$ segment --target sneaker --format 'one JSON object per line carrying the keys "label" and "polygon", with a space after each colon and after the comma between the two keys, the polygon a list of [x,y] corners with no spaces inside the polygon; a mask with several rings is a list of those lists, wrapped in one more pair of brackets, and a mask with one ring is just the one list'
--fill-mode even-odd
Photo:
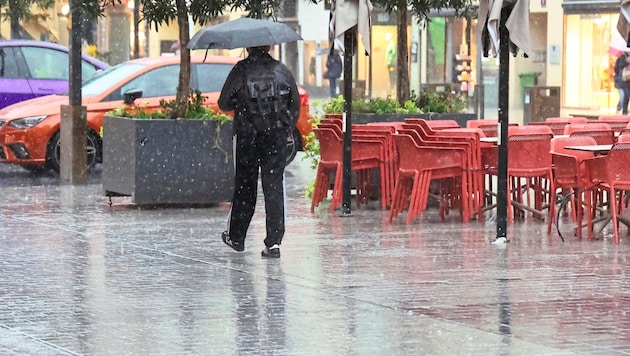
{"label": "sneaker", "polygon": [[244,245],[243,243],[239,243],[231,239],[227,231],[222,232],[222,241],[236,251],[244,251]]}
{"label": "sneaker", "polygon": [[280,258],[280,250],[279,245],[275,244],[270,247],[266,247],[262,250],[261,255],[262,257],[269,258]]}

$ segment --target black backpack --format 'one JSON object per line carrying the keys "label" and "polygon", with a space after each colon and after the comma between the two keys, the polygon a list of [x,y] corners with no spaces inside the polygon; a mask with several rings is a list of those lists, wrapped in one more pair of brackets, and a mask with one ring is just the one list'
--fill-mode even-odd
{"label": "black backpack", "polygon": [[255,126],[258,131],[266,131],[274,127],[281,127],[285,126],[283,111],[285,106],[281,97],[289,93],[288,89],[283,90],[273,68],[256,67],[249,70],[246,77],[245,100],[247,111],[247,116],[251,117]]}

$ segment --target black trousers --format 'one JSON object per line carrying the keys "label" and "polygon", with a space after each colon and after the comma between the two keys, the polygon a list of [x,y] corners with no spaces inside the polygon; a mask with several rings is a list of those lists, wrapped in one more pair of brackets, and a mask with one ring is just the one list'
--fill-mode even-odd
{"label": "black trousers", "polygon": [[264,242],[267,247],[281,243],[285,230],[285,210],[284,171],[286,163],[287,137],[288,133],[287,129],[276,128],[262,134],[257,134],[252,130],[237,131],[234,138],[235,150],[234,156],[235,168],[235,185],[228,224],[228,233],[233,241],[244,242],[255,208],[257,197],[259,170],[261,174],[263,191],[265,202],[266,224],[266,237]]}

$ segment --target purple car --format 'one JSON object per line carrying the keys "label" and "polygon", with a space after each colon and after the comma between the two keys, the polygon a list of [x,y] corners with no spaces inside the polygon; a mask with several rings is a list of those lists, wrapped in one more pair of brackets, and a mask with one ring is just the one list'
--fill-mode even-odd
{"label": "purple car", "polygon": [[[37,97],[54,94],[61,94],[67,92],[69,75],[69,48],[49,42],[22,40],[11,40],[7,41],[0,41],[0,109],[11,104]],[[83,81],[93,75],[98,71],[106,69],[109,65],[86,55],[82,55],[82,75]]]}

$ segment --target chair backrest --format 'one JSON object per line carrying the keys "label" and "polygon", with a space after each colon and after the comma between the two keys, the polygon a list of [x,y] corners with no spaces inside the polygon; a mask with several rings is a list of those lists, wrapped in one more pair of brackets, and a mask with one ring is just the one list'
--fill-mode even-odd
{"label": "chair backrest", "polygon": [[343,142],[341,137],[337,133],[334,129],[330,128],[324,128],[318,127],[313,129],[318,140],[320,145],[320,157],[321,161],[330,162],[343,162]]}
{"label": "chair backrest", "polygon": [[399,169],[412,170],[428,170],[445,168],[457,166],[463,168],[463,150],[456,148],[435,147],[423,146],[419,145],[412,136],[404,133],[400,133],[393,136],[399,153]]}
{"label": "chair backrest", "polygon": [[630,133],[623,133],[617,137],[616,142],[619,143],[630,143]]}
{"label": "chair backrest", "polygon": [[554,179],[557,184],[574,187],[577,186],[582,188],[589,183],[586,178],[588,174],[585,166],[580,163],[585,160],[594,157],[594,153],[587,151],[572,150],[565,148],[568,146],[576,146],[595,145],[596,143],[594,138],[587,136],[573,136],[569,137],[554,137],[551,141],[552,160],[554,165]]}
{"label": "chair backrest", "polygon": [[486,119],[480,119],[478,120],[469,120],[465,123],[467,128],[477,128],[481,129],[486,137],[496,137],[498,130],[498,120]]}
{"label": "chair backrest", "polygon": [[551,128],[545,125],[526,125],[522,126],[508,126],[508,136],[517,135],[543,134],[548,134],[553,136],[553,132]]}
{"label": "chair backrest", "polygon": [[556,137],[552,138],[551,143],[551,152],[554,153],[569,155],[576,157],[577,161],[580,162],[585,159],[593,157],[594,153],[592,152],[567,149],[564,147],[571,146],[575,146],[596,145],[597,143],[593,137],[587,136],[571,136],[567,137]]}
{"label": "chair backrest", "polygon": [[623,121],[601,121],[609,125],[611,129],[612,129],[615,131],[620,131],[626,128],[628,124],[627,122]]}
{"label": "chair backrest", "polygon": [[497,126],[498,124],[498,120],[494,119],[475,119],[471,120],[466,121],[466,127],[469,128],[479,128],[484,127],[490,125]]}
{"label": "chair backrest", "polygon": [[569,116],[567,117],[553,117],[547,118],[546,117],[545,122],[558,122],[577,123],[585,123],[589,120],[585,117],[575,117]]}
{"label": "chair backrest", "polygon": [[548,126],[552,131],[554,135],[563,135],[565,126],[569,124],[569,122],[567,121],[546,121],[542,122],[530,122],[526,125],[539,125]]}
{"label": "chair backrest", "polygon": [[333,130],[336,134],[338,136],[342,138],[344,134],[342,129],[339,125],[332,123],[328,123],[320,122],[317,127],[318,128],[328,129]]}
{"label": "chair backrest", "polygon": [[606,122],[606,121],[610,122],[615,121],[619,121],[623,122],[628,123],[630,122],[630,116],[626,115],[603,115],[598,117],[598,121],[602,121]]}
{"label": "chair backrest", "polygon": [[599,169],[591,173],[604,178],[604,181],[610,184],[622,185],[626,186],[626,189],[630,188],[630,143],[617,143],[612,146],[610,152],[605,156],[606,163],[603,169]]}
{"label": "chair backrest", "polygon": [[611,129],[599,129],[589,130],[583,129],[585,130],[577,130],[571,133],[570,136],[589,136],[595,139],[598,144],[611,144],[615,143],[616,139],[614,131]]}
{"label": "chair backrest", "polygon": [[406,118],[404,123],[413,124],[418,124],[422,126],[428,134],[433,134],[437,131],[442,129],[453,128],[458,128],[460,127],[455,120],[428,120],[420,118]]}
{"label": "chair backrest", "polygon": [[397,121],[395,122],[371,122],[366,124],[369,126],[381,126],[392,127],[396,130],[403,127],[401,126],[405,123],[402,121]]}
{"label": "chair backrest", "polygon": [[548,133],[527,133],[519,134],[509,135],[508,142],[508,170],[533,173],[545,171],[551,169],[552,162],[551,149],[551,140],[554,134]]}
{"label": "chair backrest", "polygon": [[566,126],[565,127],[564,134],[569,135],[574,132],[580,130],[586,130],[605,129],[610,130],[611,128],[609,124],[604,122],[589,122],[587,123],[572,123]]}

